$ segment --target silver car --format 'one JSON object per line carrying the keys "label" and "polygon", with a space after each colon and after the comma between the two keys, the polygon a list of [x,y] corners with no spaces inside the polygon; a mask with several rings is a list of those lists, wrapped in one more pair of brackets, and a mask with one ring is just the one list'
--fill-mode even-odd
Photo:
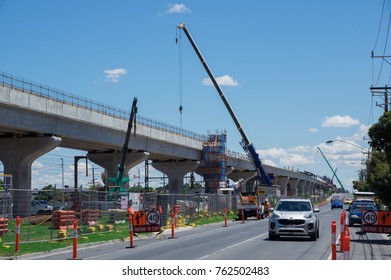
{"label": "silver car", "polygon": [[276,205],[269,220],[269,239],[274,240],[281,236],[309,236],[311,241],[315,241],[319,236],[319,221],[316,213],[320,210],[313,207],[311,201],[307,199],[285,198],[280,200]]}

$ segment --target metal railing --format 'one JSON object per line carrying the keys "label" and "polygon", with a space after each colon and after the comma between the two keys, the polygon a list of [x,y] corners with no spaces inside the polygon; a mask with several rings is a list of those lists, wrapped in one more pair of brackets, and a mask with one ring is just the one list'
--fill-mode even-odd
{"label": "metal railing", "polygon": [[[2,72],[0,72],[0,84],[15,89],[49,99],[53,100],[57,102],[69,104],[110,116],[122,119],[127,120],[130,112],[122,109],[117,108],[89,99],[71,94],[67,92],[60,90],[35,82],[30,81],[13,75]],[[144,116],[138,115],[137,118],[137,123],[149,127],[176,134],[196,140],[201,141],[206,141],[206,135],[200,134],[149,118]]]}

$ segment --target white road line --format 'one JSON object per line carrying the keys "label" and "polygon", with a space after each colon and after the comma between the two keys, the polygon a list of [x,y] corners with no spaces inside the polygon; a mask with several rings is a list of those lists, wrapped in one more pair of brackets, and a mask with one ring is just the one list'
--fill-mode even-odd
{"label": "white road line", "polygon": [[233,244],[225,248],[219,250],[211,254],[209,254],[197,259],[197,260],[201,260],[209,257],[215,254],[217,254],[225,251],[235,247],[243,244],[247,242],[249,242],[262,237],[263,236],[267,235],[267,233],[265,233],[260,235],[259,235],[249,239],[242,241],[238,243]]}

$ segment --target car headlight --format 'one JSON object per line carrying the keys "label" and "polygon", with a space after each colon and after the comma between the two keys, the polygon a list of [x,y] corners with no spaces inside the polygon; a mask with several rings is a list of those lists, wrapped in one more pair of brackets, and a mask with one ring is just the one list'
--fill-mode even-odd
{"label": "car headlight", "polygon": [[313,214],[312,212],[309,212],[304,214],[304,218],[312,218]]}
{"label": "car headlight", "polygon": [[359,218],[358,215],[354,214],[349,217],[354,218],[356,219]]}
{"label": "car headlight", "polygon": [[274,213],[271,215],[271,218],[277,219],[281,217],[277,214],[275,213]]}

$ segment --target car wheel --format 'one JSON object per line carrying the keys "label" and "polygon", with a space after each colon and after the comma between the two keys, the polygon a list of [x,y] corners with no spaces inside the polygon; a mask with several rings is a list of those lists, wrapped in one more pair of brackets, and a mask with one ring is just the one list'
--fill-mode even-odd
{"label": "car wheel", "polygon": [[271,232],[269,232],[269,240],[276,240],[277,239],[277,235],[275,233]]}
{"label": "car wheel", "polygon": [[312,241],[316,241],[317,237],[317,233],[315,232],[316,233],[311,233],[309,234],[311,242]]}

